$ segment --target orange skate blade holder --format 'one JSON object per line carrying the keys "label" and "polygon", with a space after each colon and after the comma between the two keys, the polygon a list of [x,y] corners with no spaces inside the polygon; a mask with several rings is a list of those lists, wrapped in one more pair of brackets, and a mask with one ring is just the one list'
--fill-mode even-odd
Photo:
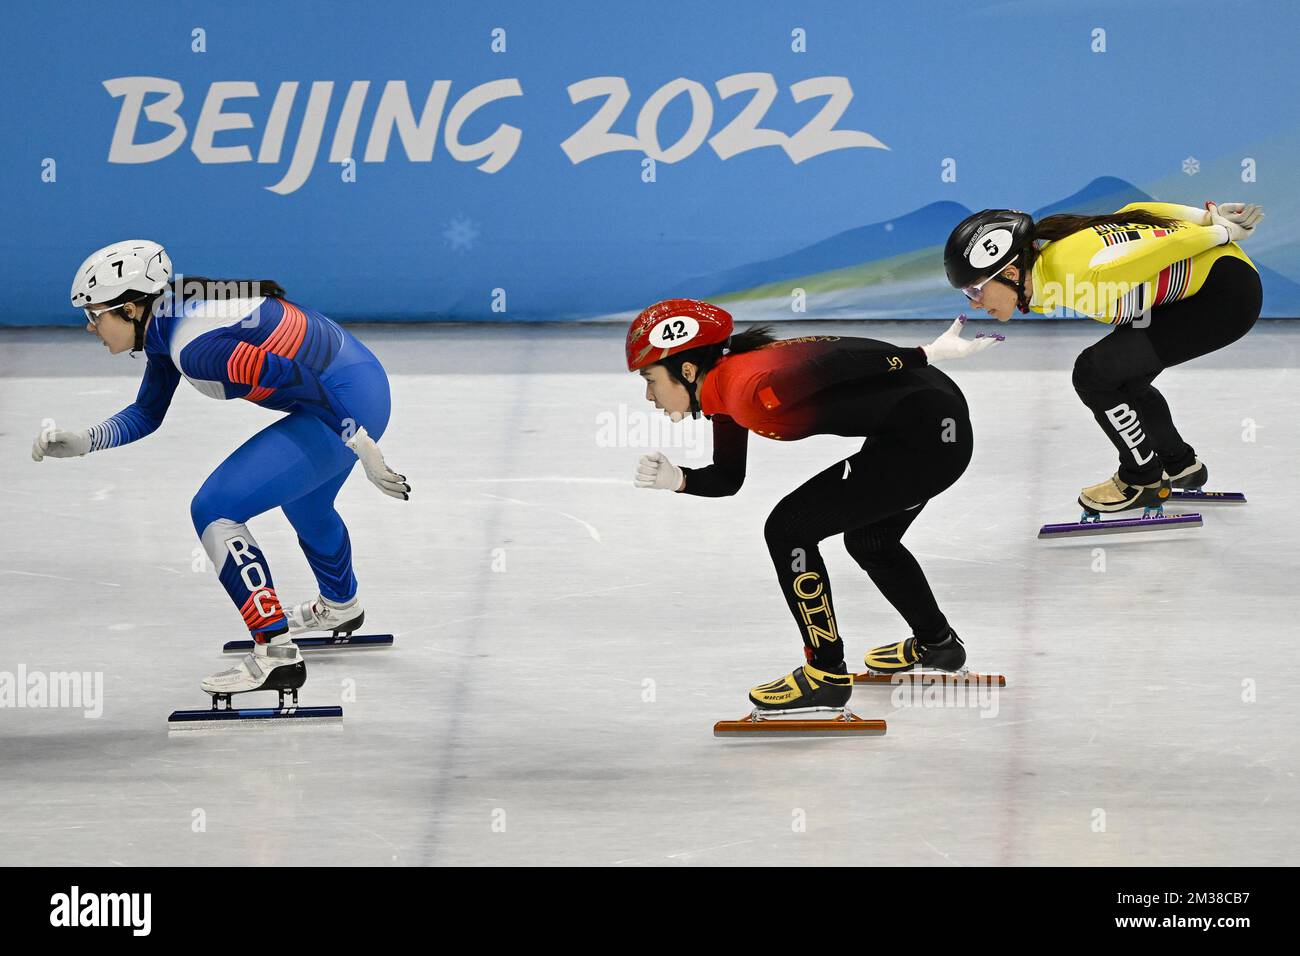
{"label": "orange skate blade holder", "polygon": [[[878,736],[887,733],[885,720],[861,718],[847,708],[807,708],[779,711],[755,708],[748,716],[734,721],[720,721],[714,724],[714,736],[746,738],[765,737],[821,737]],[[832,716],[808,719],[790,715],[824,713]]]}
{"label": "orange skate blade holder", "polygon": [[920,684],[925,686],[972,685],[1001,688],[1006,686],[1006,676],[1001,674],[985,674],[966,671],[950,672],[931,670],[910,670],[893,673],[881,673],[870,671],[853,674],[854,685],[887,685]]}

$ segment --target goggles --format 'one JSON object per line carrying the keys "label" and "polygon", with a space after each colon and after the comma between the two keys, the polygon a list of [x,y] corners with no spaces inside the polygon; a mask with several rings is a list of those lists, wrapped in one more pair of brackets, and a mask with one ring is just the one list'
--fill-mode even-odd
{"label": "goggles", "polygon": [[1004,270],[1009,266],[1014,264],[1013,261],[1005,264],[997,271],[974,284],[960,288],[961,293],[972,302],[977,303],[982,301],[984,287],[991,281],[999,278]]}
{"label": "goggles", "polygon": [[[99,320],[104,314],[118,310],[128,303],[124,302],[111,305],[101,305],[94,307],[84,307],[83,311],[92,327],[96,327]],[[133,302],[143,301],[142,299],[128,301]]]}

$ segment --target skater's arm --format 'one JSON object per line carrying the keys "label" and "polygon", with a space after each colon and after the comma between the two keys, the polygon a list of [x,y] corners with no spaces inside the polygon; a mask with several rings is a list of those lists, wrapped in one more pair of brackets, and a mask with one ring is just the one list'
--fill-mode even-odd
{"label": "skater's arm", "polygon": [[1153,213],[1158,216],[1170,218],[1200,226],[1210,226],[1210,216],[1207,209],[1178,204],[1155,202],[1139,202],[1129,203],[1116,212],[1121,213],[1137,210]]}
{"label": "skater's arm", "polygon": [[1137,284],[1150,281],[1167,267],[1230,241],[1228,229],[1219,224],[1204,226],[1182,223],[1159,237],[1146,231],[1139,239],[1104,247],[1092,255],[1090,260],[1074,271],[1076,282],[1101,282]]}
{"label": "skater's arm", "polygon": [[758,382],[756,391],[761,404],[770,410],[795,403],[826,388],[843,382],[882,376],[890,373],[920,368],[928,364],[926,353],[919,347],[900,347],[866,339],[841,338],[834,342],[818,343],[816,350],[809,350],[800,360],[772,369]]}
{"label": "skater's arm", "polygon": [[746,469],[748,430],[727,416],[715,415],[712,420],[713,446],[713,462],[708,466],[697,469],[683,468],[685,486],[681,489],[681,493],[709,497],[722,497],[736,494],[744,482]]}
{"label": "skater's arm", "polygon": [[180,378],[180,373],[167,355],[149,352],[147,356],[147,366],[135,402],[103,422],[89,429],[89,451],[96,451],[126,444],[144,438],[156,430],[163,421]]}
{"label": "skater's arm", "polygon": [[201,380],[221,382],[228,386],[227,397],[261,401],[278,391],[289,390],[294,397],[300,397],[312,404],[314,413],[345,442],[355,431],[357,424],[338,403],[335,394],[321,380],[317,371],[306,364],[247,341],[232,327],[212,331],[201,336],[185,347],[181,357],[187,373]]}
{"label": "skater's arm", "polygon": [[226,394],[228,398],[250,397],[259,390],[272,391],[284,382],[267,382],[269,371],[283,361],[279,356],[255,345],[241,337],[234,328],[219,328],[198,336],[182,350],[180,358],[187,375],[203,381],[219,382],[228,387]]}

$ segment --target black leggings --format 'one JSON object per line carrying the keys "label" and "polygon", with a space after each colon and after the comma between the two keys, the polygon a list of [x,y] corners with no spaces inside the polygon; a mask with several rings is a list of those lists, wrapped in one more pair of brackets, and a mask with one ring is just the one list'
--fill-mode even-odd
{"label": "black leggings", "polygon": [[779,502],[766,522],[765,537],[784,596],[799,628],[808,660],[823,670],[843,671],[844,651],[835,620],[829,581],[818,544],[824,539],[843,532],[846,549],[922,641],[940,638],[949,626],[937,604],[922,569],[900,539],[927,501],[955,482],[971,460],[972,436],[968,411],[961,396],[928,391],[907,398],[898,411],[908,425],[867,440],[860,451],[817,474]]}
{"label": "black leggings", "polygon": [[1160,480],[1162,470],[1174,473],[1191,464],[1196,454],[1177,432],[1165,399],[1150,383],[1165,369],[1222,348],[1247,334],[1259,316],[1263,299],[1259,274],[1243,260],[1226,256],[1215,262],[1202,288],[1192,297],[1152,309],[1149,324],[1144,329],[1125,324],[1079,354],[1073,373],[1074,388],[1120,454],[1119,478],[1129,484],[1147,484]]}

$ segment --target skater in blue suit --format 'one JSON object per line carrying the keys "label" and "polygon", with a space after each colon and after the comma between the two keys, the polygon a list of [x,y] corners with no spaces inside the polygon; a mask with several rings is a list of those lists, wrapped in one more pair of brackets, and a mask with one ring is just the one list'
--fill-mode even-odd
{"label": "skater in blue suit", "polygon": [[[81,431],[45,428],[33,443],[34,460],[79,456],[137,441],[159,428],[181,377],[212,399],[242,399],[285,414],[237,448],[205,481],[190,505],[194,528],[253,639],[254,650],[234,668],[204,679],[202,689],[216,697],[262,689],[297,689],[305,680],[305,663],[291,636],[310,630],[352,631],[363,621],[347,529],[333,502],[359,458],[370,480],[388,495],[407,500],[410,489],[404,477],[389,470],[376,444],[389,424],[390,386],[381,363],[361,342],[321,313],[287,300],[277,282],[238,282],[174,277],[168,253],[156,242],[129,239],[96,251],[77,270],[71,292],[72,305],[85,310],[88,331],[97,334],[111,354],[144,351],[147,363],[136,401],[104,422]],[[266,560],[245,522],[278,506],[290,521],[319,586],[318,598],[285,610],[280,605]]]}

